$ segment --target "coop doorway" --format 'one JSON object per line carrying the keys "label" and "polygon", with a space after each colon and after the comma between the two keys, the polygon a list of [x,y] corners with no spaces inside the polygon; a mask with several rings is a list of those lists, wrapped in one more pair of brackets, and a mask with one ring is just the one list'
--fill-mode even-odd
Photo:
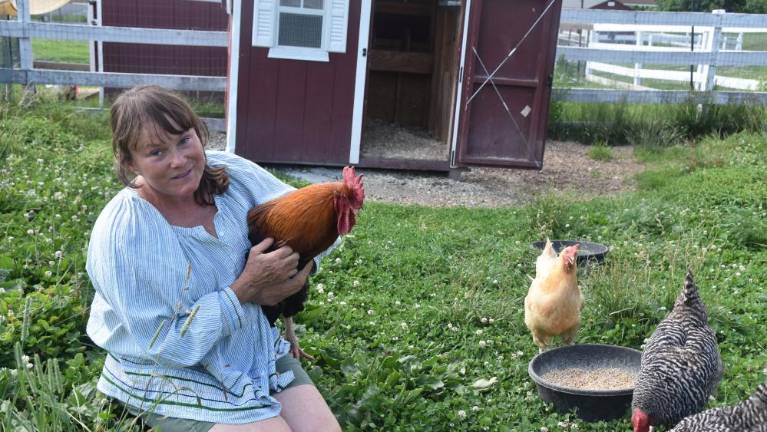
{"label": "coop doorway", "polygon": [[450,142],[458,76],[463,8],[458,0],[373,0],[372,4],[364,111],[360,149],[360,165],[399,169],[403,168],[437,170],[450,170]]}

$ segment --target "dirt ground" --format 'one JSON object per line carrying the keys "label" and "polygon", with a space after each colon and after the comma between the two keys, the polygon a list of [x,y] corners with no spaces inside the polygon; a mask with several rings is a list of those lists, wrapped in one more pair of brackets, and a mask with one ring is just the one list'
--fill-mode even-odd
{"label": "dirt ground", "polygon": [[[571,193],[583,197],[605,196],[633,190],[636,186],[633,177],[644,168],[633,156],[633,148],[629,146],[612,148],[613,159],[609,161],[596,161],[588,157],[589,146],[571,142],[548,141],[545,150],[542,171],[492,168],[471,168],[454,176],[382,170],[361,170],[365,175],[366,199],[373,201],[407,204],[417,204],[436,207],[464,206],[469,207],[499,207],[525,204],[546,193]],[[280,168],[288,174],[312,182],[333,180],[339,177],[339,170],[315,167]],[[223,137],[213,136],[210,148],[222,148]]]}

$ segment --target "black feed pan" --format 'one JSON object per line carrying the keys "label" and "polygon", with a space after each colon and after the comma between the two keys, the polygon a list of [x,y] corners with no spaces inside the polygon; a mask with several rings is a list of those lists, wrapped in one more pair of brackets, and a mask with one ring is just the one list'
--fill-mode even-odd
{"label": "black feed pan", "polygon": [[557,412],[566,413],[575,410],[578,417],[586,421],[612,420],[626,416],[630,407],[633,393],[633,387],[613,390],[587,390],[563,387],[547,381],[541,377],[552,371],[573,368],[585,369],[602,368],[619,368],[638,375],[640,366],[641,352],[633,349],[614,345],[582,344],[557,348],[538,354],[529,362],[528,373],[537,386],[539,395],[545,402],[552,403]]}
{"label": "black feed pan", "polygon": [[[582,264],[586,262],[591,262],[602,263],[609,249],[607,246],[600,244],[586,241],[564,240],[551,240],[555,252],[559,253],[568,246],[579,244],[579,249],[577,255],[577,263]],[[537,241],[532,243],[532,246],[537,249],[541,250],[545,247],[546,241]]]}

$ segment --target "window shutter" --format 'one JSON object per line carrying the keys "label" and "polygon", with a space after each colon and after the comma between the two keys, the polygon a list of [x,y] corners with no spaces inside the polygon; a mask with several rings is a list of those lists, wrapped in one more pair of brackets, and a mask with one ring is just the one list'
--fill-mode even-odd
{"label": "window shutter", "polygon": [[349,0],[329,0],[330,5],[329,34],[329,40],[328,51],[344,53],[346,52],[348,14],[349,6]]}
{"label": "window shutter", "polygon": [[278,0],[254,0],[253,28],[252,31],[252,46],[270,47],[274,46],[275,34],[275,29],[277,2]]}

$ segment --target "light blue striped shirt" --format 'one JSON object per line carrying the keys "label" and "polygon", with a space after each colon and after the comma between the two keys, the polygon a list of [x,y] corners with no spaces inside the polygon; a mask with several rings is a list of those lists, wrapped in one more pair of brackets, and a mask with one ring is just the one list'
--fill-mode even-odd
{"label": "light blue striped shirt", "polygon": [[92,230],[87,257],[87,271],[96,290],[87,327],[89,337],[108,354],[98,385],[100,391],[127,404],[162,415],[220,423],[246,423],[279,415],[281,405],[269,394],[284,388],[293,378],[292,372],[277,374],[274,362],[289,351],[289,345],[267,321],[259,305],[240,303],[229,286],[241,273],[250,244],[247,234],[246,213],[253,206],[294,189],[253,163],[230,153],[208,151],[208,163],[212,166],[225,166],[230,179],[228,190],[214,199],[218,210],[213,220],[218,238],[211,235],[201,226],[190,228],[173,226],[151,205],[130,188],[123,189],[103,209]]}

